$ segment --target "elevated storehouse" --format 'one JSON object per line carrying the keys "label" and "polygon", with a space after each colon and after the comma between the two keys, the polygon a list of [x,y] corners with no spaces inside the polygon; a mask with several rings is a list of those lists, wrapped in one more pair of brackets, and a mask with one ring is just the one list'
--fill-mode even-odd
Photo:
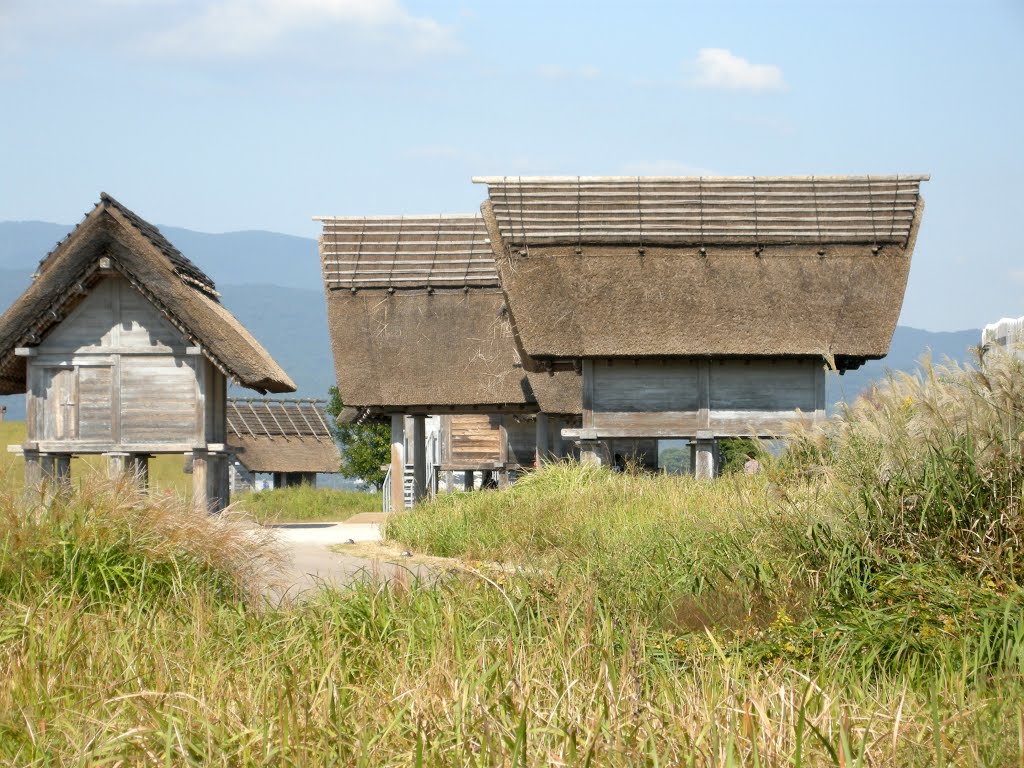
{"label": "elevated storehouse", "polygon": [[[425,416],[442,416],[448,426],[448,448],[442,451],[442,470],[495,471],[505,479],[510,468],[507,433],[510,416],[532,417],[540,453],[553,449],[555,436],[547,428],[547,416],[571,417],[579,413],[579,381],[573,373],[531,374],[524,369],[516,348],[487,233],[479,215],[385,217],[321,217],[320,251],[337,380],[343,401],[358,418],[390,418],[392,426],[392,478],[404,477],[404,415],[413,416],[413,496],[419,498],[426,490]],[[456,427],[461,416],[480,416],[471,434],[460,435]],[[491,449],[474,450],[471,444],[483,440],[481,428],[498,436]],[[402,503],[402,482],[392,482],[395,509]]]}
{"label": "elevated storehouse", "polygon": [[168,242],[157,229],[104,193],[92,211],[40,264],[29,289],[0,317],[0,395],[27,393],[27,441],[17,449],[25,455],[27,480],[34,483],[42,475],[67,478],[72,455],[101,454],[109,458],[112,469],[146,476],[148,458],[155,454],[187,454],[192,458],[194,500],[200,506],[220,510],[228,501],[227,382],[262,392],[294,392],[293,381],[221,303],[213,281]]}
{"label": "elevated storehouse", "polygon": [[341,461],[339,450],[329,426],[329,418],[325,410],[326,402],[321,400],[257,399],[229,398],[227,405],[228,444],[236,453],[232,466],[232,490],[252,490],[255,486],[255,473],[272,473],[274,488],[316,484],[317,474],[330,474],[339,472]]}
{"label": "elevated storehouse", "polygon": [[621,438],[689,438],[693,444],[698,475],[714,474],[715,439],[732,436],[771,437],[798,419],[811,421],[825,417],[825,369],[844,371],[886,355],[902,303],[923,206],[918,187],[928,176],[864,176],[856,177],[666,178],[644,177],[481,177],[490,195],[482,208],[519,348],[525,361],[539,370],[579,369],[582,375],[582,429],[575,433],[588,459],[599,460],[608,441]]}

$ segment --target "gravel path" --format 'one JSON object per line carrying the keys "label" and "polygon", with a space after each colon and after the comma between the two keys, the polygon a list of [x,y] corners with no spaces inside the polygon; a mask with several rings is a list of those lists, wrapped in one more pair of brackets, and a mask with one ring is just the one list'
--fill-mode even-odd
{"label": "gravel path", "polygon": [[334,551],[332,547],[347,544],[364,544],[381,541],[381,532],[379,523],[357,523],[303,523],[270,525],[290,561],[282,573],[278,583],[268,588],[268,596],[272,602],[279,603],[299,599],[323,587],[345,588],[360,580],[375,581],[401,579],[410,581],[417,576],[429,576],[431,570],[420,563],[403,563],[399,552],[386,558],[368,557]]}

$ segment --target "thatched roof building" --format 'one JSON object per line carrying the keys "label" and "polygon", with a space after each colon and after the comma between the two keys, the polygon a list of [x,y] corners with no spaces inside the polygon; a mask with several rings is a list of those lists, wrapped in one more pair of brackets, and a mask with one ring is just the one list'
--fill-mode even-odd
{"label": "thatched roof building", "polygon": [[514,412],[542,410],[549,413],[579,413],[579,378],[572,374],[528,374],[522,366],[512,334],[488,236],[479,215],[387,217],[319,217],[323,225],[320,250],[338,387],[346,406],[372,413]]}
{"label": "thatched roof building", "polygon": [[230,398],[227,405],[228,443],[233,447],[243,449],[236,458],[249,472],[270,473],[337,473],[342,459],[330,429],[324,401],[273,399],[250,399]]}
{"label": "thatched roof building", "polygon": [[26,392],[26,357],[15,355],[16,348],[36,345],[89,294],[90,289],[114,271],[124,278],[156,308],[227,377],[242,386],[262,392],[293,392],[296,386],[268,353],[221,303],[213,281],[161,235],[160,231],[105,193],[80,224],[42,260],[30,288],[0,317],[0,395]]}
{"label": "thatched roof building", "polygon": [[720,356],[816,356],[832,360],[840,370],[886,355],[902,304],[913,248],[923,209],[918,187],[928,176],[905,176],[725,178],[584,177],[481,177],[473,180],[489,187],[483,212],[523,358],[549,364],[584,358]]}

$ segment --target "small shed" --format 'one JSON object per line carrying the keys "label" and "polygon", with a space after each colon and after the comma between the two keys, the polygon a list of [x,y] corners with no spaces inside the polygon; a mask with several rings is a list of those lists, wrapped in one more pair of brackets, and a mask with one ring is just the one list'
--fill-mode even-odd
{"label": "small shed", "polygon": [[610,441],[629,438],[687,438],[694,445],[697,474],[713,475],[716,438],[736,436],[772,437],[795,421],[825,418],[825,367],[845,371],[886,355],[900,310],[923,206],[918,187],[928,176],[891,176],[691,178],[659,177],[480,177],[490,196],[482,208],[523,361],[539,370],[579,369],[582,374],[582,429],[572,432],[589,460],[600,460]]}
{"label": "small shed", "polygon": [[293,392],[296,385],[221,302],[213,281],[148,223],[105,193],[80,224],[41,261],[30,287],[0,318],[0,395],[27,393],[27,441],[16,449],[25,455],[27,480],[32,484],[44,475],[66,480],[73,455],[100,454],[109,458],[112,471],[132,471],[145,480],[150,456],[157,454],[188,454],[193,462],[193,497],[196,504],[216,511],[228,503],[227,382],[261,392]]}
{"label": "small shed", "polygon": [[[527,417],[534,434],[535,451],[541,454],[558,449],[557,434],[561,429],[548,430],[548,417],[564,422],[578,417],[580,402],[579,378],[573,372],[529,373],[524,366],[512,336],[510,317],[498,280],[492,248],[481,216],[467,215],[381,217],[318,217],[323,226],[320,249],[337,381],[342,400],[362,418],[390,418],[392,426],[392,477],[404,476],[405,457],[404,415],[413,416],[412,466],[415,499],[426,492],[425,416],[442,416],[448,426],[447,452],[442,451],[443,470],[496,471],[505,480],[510,470],[507,433],[513,416]],[[474,452],[468,443],[488,440],[481,430],[499,435],[488,450]],[[396,506],[401,504],[401,483],[391,483]]]}
{"label": "small shed", "polygon": [[256,473],[272,473],[274,488],[316,484],[317,474],[330,474],[339,472],[341,461],[339,450],[329,425],[329,418],[326,412],[326,401],[264,398],[256,399],[229,398],[227,408],[228,443],[236,452],[232,467],[232,490],[254,490]]}

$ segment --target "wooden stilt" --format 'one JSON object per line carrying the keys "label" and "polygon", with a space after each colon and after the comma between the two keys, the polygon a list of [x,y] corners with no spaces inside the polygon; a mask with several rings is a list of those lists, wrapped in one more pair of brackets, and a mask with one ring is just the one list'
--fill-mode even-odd
{"label": "wooden stilt", "polygon": [[392,512],[398,512],[404,509],[404,477],[405,469],[404,446],[404,414],[393,414],[391,418],[391,508]]}
{"label": "wooden stilt", "polygon": [[417,503],[427,495],[426,476],[426,448],[425,415],[416,413],[413,417],[413,496],[414,504]]}
{"label": "wooden stilt", "polygon": [[549,443],[549,422],[547,414],[543,413],[538,413],[536,417],[536,434],[535,465],[539,467],[548,461],[550,456]]}
{"label": "wooden stilt", "polygon": [[148,489],[149,485],[149,460],[151,456],[147,454],[131,454],[128,458],[126,470],[132,474],[141,489]]}
{"label": "wooden stilt", "polygon": [[694,474],[697,479],[713,479],[715,475],[715,442],[712,432],[698,431],[697,438],[695,442],[695,469]]}
{"label": "wooden stilt", "polygon": [[39,485],[42,479],[42,471],[40,461],[40,455],[38,451],[26,449],[23,453],[25,464],[25,484],[26,488],[34,488]]}
{"label": "wooden stilt", "polygon": [[475,486],[475,472],[471,470],[467,470],[463,473],[464,475],[463,482],[464,490],[468,491],[472,491]]}

